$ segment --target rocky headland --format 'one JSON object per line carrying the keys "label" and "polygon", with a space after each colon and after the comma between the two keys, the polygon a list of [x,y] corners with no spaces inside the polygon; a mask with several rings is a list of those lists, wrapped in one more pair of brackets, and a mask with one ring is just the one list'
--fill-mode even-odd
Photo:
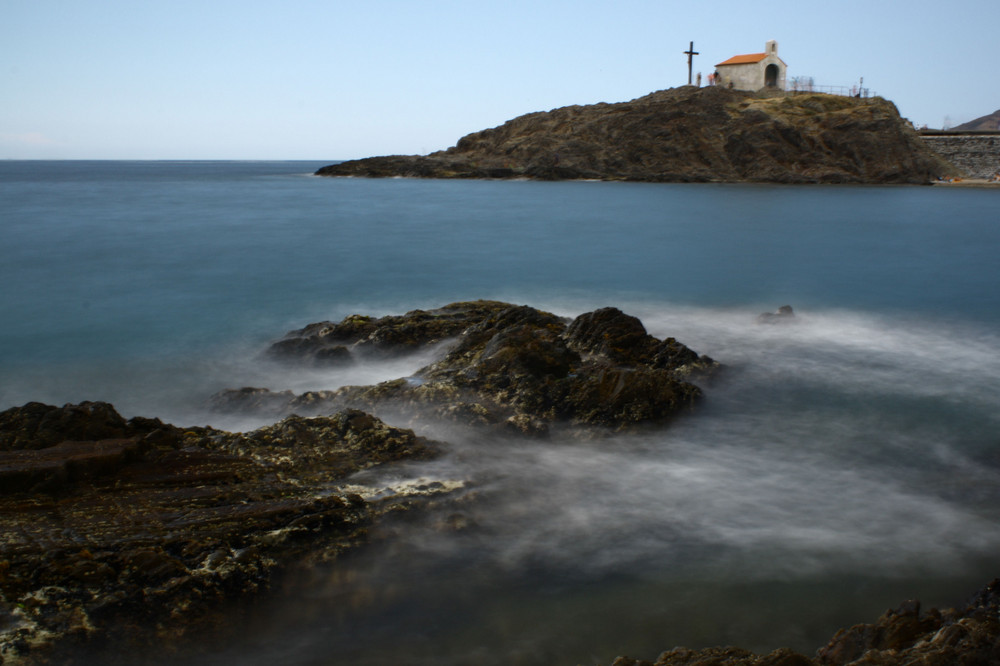
{"label": "rocky headland", "polygon": [[[183,662],[185,653],[216,640],[231,640],[243,614],[287,576],[302,575],[371,543],[370,529],[384,519],[445,505],[450,516],[461,509],[463,481],[405,483],[389,492],[354,494],[348,477],[363,469],[433,459],[449,446],[388,423],[395,414],[416,423],[434,421],[535,440],[554,431],[588,436],[628,429],[659,427],[696,408],[720,364],[673,339],[650,336],[639,320],[611,307],[567,319],[531,307],[494,301],[475,301],[387,316],[352,315],[338,322],[320,322],[286,334],[263,352],[274,361],[296,365],[341,364],[434,348],[437,358],[412,376],[375,385],[298,395],[261,388],[232,389],[210,398],[216,408],[274,415],[275,424],[240,434],[204,427],[181,428],[147,417],[123,418],[109,403],[91,402],[59,407],[32,402],[0,414],[0,664]],[[760,656],[737,648],[673,649],[648,662],[621,656],[614,665],[839,666],[849,664],[991,664],[1000,661],[1000,582],[994,581],[960,609],[922,612],[917,602],[907,602],[874,622],[842,630],[810,657],[784,649]],[[791,308],[783,308],[773,317],[791,318]]]}
{"label": "rocky headland", "polygon": [[348,161],[320,168],[316,174],[326,176],[453,178],[523,178],[547,180],[586,179],[663,182],[873,183],[927,184],[941,177],[961,175],[955,167],[927,147],[891,102],[881,98],[854,98],[821,94],[774,95],[750,93],[714,87],[702,88],[688,86],[656,92],[628,102],[566,107],[523,115],[498,126],[461,137],[454,147],[424,156],[387,156]]}

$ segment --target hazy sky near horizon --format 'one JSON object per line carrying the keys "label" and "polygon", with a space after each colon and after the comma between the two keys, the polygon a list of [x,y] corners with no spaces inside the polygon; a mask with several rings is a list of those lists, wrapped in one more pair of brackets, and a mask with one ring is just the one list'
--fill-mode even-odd
{"label": "hazy sky near horizon", "polygon": [[687,83],[686,48],[695,41],[694,71],[707,76],[719,62],[733,55],[763,51],[765,40],[776,39],[790,77],[812,77],[817,85],[850,86],[859,83],[895,102],[903,116],[920,125],[959,124],[1000,109],[996,30],[1000,23],[1000,4],[994,0],[879,2],[852,0],[822,3],[781,0],[766,3],[720,0],[710,5],[668,0],[470,2],[453,0],[343,2],[331,0],[282,3],[253,0],[177,0],[167,3],[139,3],[120,0],[0,0],[0,159],[345,159],[384,154],[423,154],[452,146],[461,136],[527,113],[574,104],[623,101]]}

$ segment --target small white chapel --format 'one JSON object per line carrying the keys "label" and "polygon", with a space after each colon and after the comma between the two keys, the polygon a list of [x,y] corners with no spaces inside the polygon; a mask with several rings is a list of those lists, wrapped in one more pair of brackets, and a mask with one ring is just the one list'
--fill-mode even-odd
{"label": "small white chapel", "polygon": [[776,40],[768,40],[764,52],[734,56],[717,64],[713,84],[737,90],[756,91],[766,88],[784,90],[787,66],[778,56],[778,45]]}

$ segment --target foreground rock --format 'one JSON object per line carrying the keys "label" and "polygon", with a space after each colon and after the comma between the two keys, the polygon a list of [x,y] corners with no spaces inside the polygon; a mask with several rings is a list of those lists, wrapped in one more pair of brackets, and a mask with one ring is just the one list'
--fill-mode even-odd
{"label": "foreground rock", "polygon": [[234,410],[278,409],[280,413],[317,414],[347,407],[403,413],[413,417],[482,426],[530,435],[545,435],[551,427],[618,430],[665,422],[692,409],[702,397],[702,390],[692,382],[709,379],[719,368],[715,360],[699,355],[671,337],[662,341],[648,334],[640,321],[614,308],[604,308],[569,320],[534,308],[493,301],[474,301],[376,319],[353,314],[338,324],[321,322],[291,333],[270,348],[273,356],[324,363],[329,349],[339,346],[342,355],[397,354],[453,340],[441,359],[408,376],[376,385],[309,392],[296,396],[251,388],[225,391],[212,398],[216,408]]}
{"label": "foreground rock", "polygon": [[930,183],[940,176],[959,175],[959,171],[927,147],[892,103],[880,98],[859,99],[821,94],[771,97],[713,87],[699,88],[689,86],[656,92],[629,102],[566,107],[520,116],[498,127],[463,136],[454,147],[424,156],[388,156],[354,160],[320,168],[317,175],[380,177],[584,179],[674,182],[867,183]]}
{"label": "foreground rock", "polygon": [[899,608],[887,611],[874,624],[860,624],[840,631],[811,658],[786,649],[779,649],[764,656],[734,647],[697,650],[678,648],[662,653],[654,662],[621,656],[613,662],[613,666],[955,666],[988,666],[1000,663],[1000,579],[996,579],[975,594],[964,608],[939,610],[935,609],[922,613],[918,601],[906,601]]}
{"label": "foreground rock", "polygon": [[[331,482],[370,466],[435,456],[435,444],[356,409],[316,418],[293,417],[249,433],[229,433],[208,428],[181,429],[149,418],[124,419],[106,402],[58,407],[34,403],[0,412],[0,663],[140,663],[147,657],[182,659],[211,636],[232,637],[251,601],[288,571],[330,560],[366,540],[366,529],[391,507],[329,490]],[[610,307],[582,315],[571,322],[531,308],[494,302],[475,302],[372,322],[366,333],[344,338],[332,323],[330,336],[362,347],[395,331],[408,349],[444,342],[458,324],[431,325],[436,316],[465,326],[442,359],[423,370],[408,399],[434,408],[493,420],[514,409],[513,426],[527,427],[534,414],[572,414],[582,423],[621,425],[669,414],[679,378],[710,374],[716,365],[673,340],[650,337],[639,321]],[[874,622],[843,629],[811,657],[783,649],[761,656],[738,648],[672,649],[651,662],[620,656],[614,666],[794,666],[1000,664],[1000,579],[976,594],[964,608],[922,612],[917,602],[907,602]],[[377,402],[384,395],[408,395],[396,382],[344,391]],[[298,350],[308,358],[310,346],[329,342],[309,328],[313,340]],[[415,494],[436,492],[430,484],[415,486]],[[262,392],[248,389],[241,394],[258,401]],[[462,403],[462,395],[485,401]]]}
{"label": "foreground rock", "polygon": [[231,605],[268,589],[276,575],[294,564],[302,566],[330,559],[361,541],[378,510],[356,495],[345,496],[325,491],[330,482],[360,469],[398,460],[428,458],[436,453],[432,443],[356,410],[319,419],[292,418],[244,435],[205,428],[180,429],[151,418],[124,419],[106,402],[55,407],[31,402],[0,413],[0,663],[64,663],[89,655],[114,656],[129,664],[128,654],[170,650],[177,638],[237,625],[239,607]]}

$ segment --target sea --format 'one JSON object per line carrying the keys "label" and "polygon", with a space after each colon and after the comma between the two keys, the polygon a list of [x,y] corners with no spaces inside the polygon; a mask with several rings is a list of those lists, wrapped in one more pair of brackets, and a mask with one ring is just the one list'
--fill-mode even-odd
{"label": "sea", "polygon": [[[214,413],[206,405],[217,390],[250,386],[300,392],[409,376],[436,353],[327,370],[284,367],[261,356],[268,343],[311,322],[434,308],[459,300],[497,299],[571,316],[609,305],[635,316],[657,337],[673,337],[726,366],[696,413],[659,430],[584,440],[510,441],[425,424],[421,432],[446,441],[441,459],[368,471],[349,482],[374,489],[440,481],[460,488],[446,515],[429,514],[373,530],[371,547],[284,587],[239,615],[246,628],[230,640],[194,647],[188,663],[299,664],[609,664],[619,655],[650,659],[669,648],[735,645],[762,652],[785,645],[810,654],[842,627],[870,621],[909,598],[929,606],[957,606],[1000,571],[1000,190],[933,186],[813,186],[324,178],[311,175],[323,162],[1,161],[0,183],[0,410],[34,401],[57,404],[107,400],[125,416],[154,416],[176,425],[251,430],[269,419]],[[756,317],[784,305],[794,307],[794,321],[762,326]]]}

